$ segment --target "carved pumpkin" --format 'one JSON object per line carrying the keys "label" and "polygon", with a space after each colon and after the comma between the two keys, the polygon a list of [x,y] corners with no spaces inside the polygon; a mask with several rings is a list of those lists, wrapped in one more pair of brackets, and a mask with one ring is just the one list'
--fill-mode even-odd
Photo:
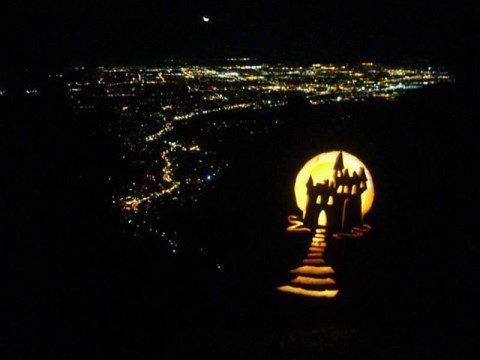
{"label": "carved pumpkin", "polygon": [[333,277],[335,270],[325,262],[324,255],[328,242],[344,237],[361,237],[370,230],[370,226],[363,223],[364,216],[372,207],[374,196],[374,187],[371,175],[365,165],[356,157],[344,151],[330,151],[319,155],[313,158],[306,163],[297,175],[294,188],[296,201],[301,216],[291,215],[288,218],[290,225],[286,230],[290,232],[306,232],[312,235],[309,251],[303,260],[302,265],[289,271],[295,276],[288,284],[276,288],[284,292],[306,296],[334,298],[339,292],[336,282]]}

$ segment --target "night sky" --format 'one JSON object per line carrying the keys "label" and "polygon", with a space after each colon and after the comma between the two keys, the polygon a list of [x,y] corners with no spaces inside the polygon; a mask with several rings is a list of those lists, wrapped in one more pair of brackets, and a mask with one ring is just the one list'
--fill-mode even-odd
{"label": "night sky", "polygon": [[[155,64],[165,58],[181,58],[211,60],[227,57],[251,57],[263,60],[284,61],[399,61],[424,60],[447,65],[460,59],[464,59],[478,42],[478,32],[474,32],[473,5],[465,2],[403,1],[362,2],[356,1],[296,1],[276,0],[239,1],[225,0],[194,1],[176,0],[103,1],[85,0],[61,1],[3,0],[0,10],[0,37],[3,49],[1,59],[3,65],[28,66],[33,65],[108,64]],[[202,21],[203,14],[212,18],[208,23]]]}

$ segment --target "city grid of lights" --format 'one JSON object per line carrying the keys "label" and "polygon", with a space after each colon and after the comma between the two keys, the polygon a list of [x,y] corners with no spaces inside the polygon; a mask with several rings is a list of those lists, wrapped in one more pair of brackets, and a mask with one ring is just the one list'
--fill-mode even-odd
{"label": "city grid of lights", "polygon": [[[430,67],[394,67],[371,63],[349,64],[313,64],[309,66],[296,66],[281,64],[258,64],[247,58],[227,59],[223,65],[207,66],[172,63],[158,67],[136,66],[104,66],[88,69],[81,67],[68,68],[48,74],[49,78],[63,83],[76,112],[80,113],[101,108],[116,114],[115,120],[107,124],[109,134],[119,142],[123,149],[117,156],[130,169],[117,180],[113,174],[107,180],[117,183],[110,202],[121,209],[125,225],[138,232],[146,229],[153,235],[168,239],[173,254],[179,251],[176,231],[159,231],[148,215],[152,206],[164,203],[196,203],[201,194],[213,185],[221,172],[229,164],[218,158],[212,149],[207,149],[198,138],[178,137],[179,129],[194,123],[189,120],[211,114],[241,109],[254,110],[281,107],[289,104],[292,99],[303,99],[304,103],[314,106],[345,102],[359,102],[374,98],[394,101],[409,91],[440,83],[454,82],[453,78],[444,68]],[[272,126],[279,124],[279,120],[268,123],[253,119],[232,121],[226,116],[221,119],[201,121],[199,132],[222,143],[222,136],[210,136],[222,131],[232,131],[249,135],[268,133]],[[42,93],[41,87],[30,81],[23,90],[26,97],[35,97]],[[0,80],[0,96],[8,96],[8,92]]]}
{"label": "city grid of lights", "polygon": [[[177,177],[176,168],[180,153],[194,152],[206,155],[196,143],[182,144],[166,138],[176,125],[192,118],[217,112],[239,109],[257,109],[277,107],[287,105],[290,96],[302,96],[312,105],[349,101],[364,101],[370,98],[393,100],[411,90],[442,82],[454,81],[445,69],[437,68],[390,67],[372,63],[362,63],[353,65],[319,64],[300,66],[253,64],[246,59],[229,59],[224,66],[169,65],[161,67],[127,66],[98,67],[88,71],[82,68],[69,69],[69,73],[62,74],[68,81],[68,88],[77,110],[95,108],[100,103],[125,118],[131,117],[144,119],[121,130],[122,125],[115,127],[118,135],[132,152],[140,150],[144,154],[149,153],[152,143],[161,144],[161,149],[156,148],[157,156],[146,156],[144,161],[150,157],[154,163],[150,170],[144,173],[144,180],[129,184],[127,193],[118,196],[113,202],[121,205],[124,210],[136,212],[144,204],[167,197],[180,200],[179,194],[187,187],[195,186],[201,189],[216,176],[220,165],[204,164],[200,155],[198,162],[199,167],[209,167],[209,173],[205,175]],[[162,173],[157,173],[160,165]]]}

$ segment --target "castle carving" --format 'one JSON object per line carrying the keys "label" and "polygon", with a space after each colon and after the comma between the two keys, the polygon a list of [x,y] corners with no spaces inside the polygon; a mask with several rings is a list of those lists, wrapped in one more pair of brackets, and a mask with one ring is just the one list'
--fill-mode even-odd
{"label": "castle carving", "polygon": [[363,223],[361,194],[367,189],[367,178],[363,167],[351,174],[344,166],[342,153],[340,152],[336,159],[333,169],[333,180],[327,179],[320,183],[314,183],[312,176],[310,176],[306,184],[307,192],[307,198],[306,207],[303,213],[303,219],[304,225],[312,230],[319,228],[323,228],[332,233],[350,232],[355,227],[360,227]]}

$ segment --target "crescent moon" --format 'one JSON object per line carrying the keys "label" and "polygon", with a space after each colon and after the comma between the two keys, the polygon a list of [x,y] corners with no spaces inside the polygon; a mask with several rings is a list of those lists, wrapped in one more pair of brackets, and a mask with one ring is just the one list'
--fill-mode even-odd
{"label": "crescent moon", "polygon": [[206,16],[203,16],[203,21],[205,22],[209,22],[210,20],[210,18]]}

